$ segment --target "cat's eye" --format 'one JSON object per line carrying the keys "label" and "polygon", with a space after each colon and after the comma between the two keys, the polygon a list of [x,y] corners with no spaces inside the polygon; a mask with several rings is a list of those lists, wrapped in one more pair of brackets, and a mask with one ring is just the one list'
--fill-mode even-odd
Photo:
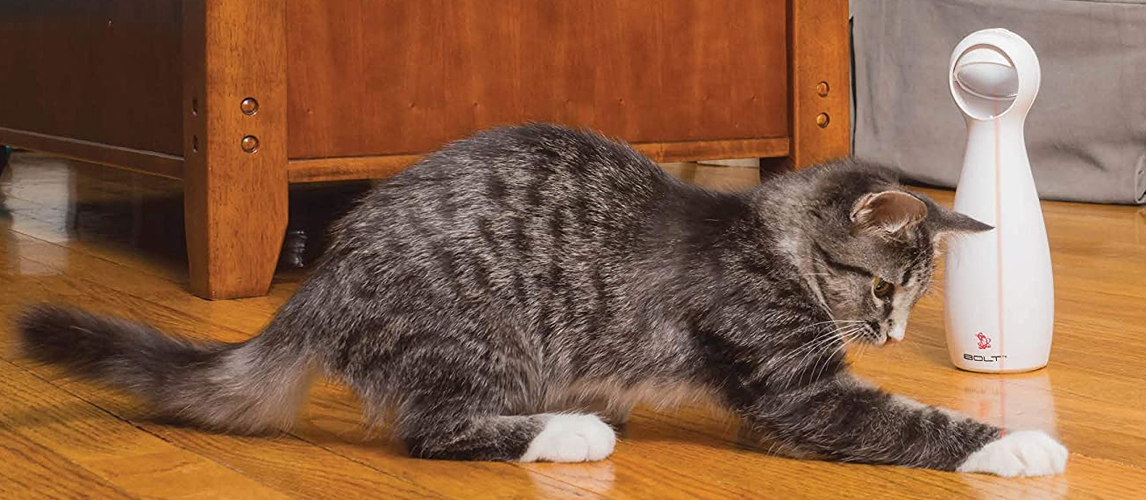
{"label": "cat's eye", "polygon": [[875,296],[881,299],[886,299],[891,296],[891,295],[894,290],[894,285],[878,277],[873,280],[872,286],[872,290]]}

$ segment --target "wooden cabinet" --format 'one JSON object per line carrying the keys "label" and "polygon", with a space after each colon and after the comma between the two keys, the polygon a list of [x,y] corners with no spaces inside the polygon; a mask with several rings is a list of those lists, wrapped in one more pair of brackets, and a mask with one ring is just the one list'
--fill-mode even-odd
{"label": "wooden cabinet", "polygon": [[755,157],[780,158],[794,167],[848,154],[849,61],[846,0],[279,0],[57,0],[50,2],[0,1],[0,44],[10,48],[0,63],[0,142],[183,180],[186,187],[187,232],[192,291],[207,298],[231,298],[266,293],[286,224],[288,183],[386,177],[445,143],[483,128],[526,121],[550,121],[593,128],[628,141],[657,161]]}

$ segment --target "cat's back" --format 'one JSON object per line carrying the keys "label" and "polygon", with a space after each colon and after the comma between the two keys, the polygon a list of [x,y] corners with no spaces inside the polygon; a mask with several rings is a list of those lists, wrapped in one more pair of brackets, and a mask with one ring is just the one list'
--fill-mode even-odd
{"label": "cat's back", "polygon": [[487,182],[494,195],[498,194],[499,184],[510,185],[523,180],[538,183],[563,183],[565,188],[592,190],[598,192],[628,187],[632,183],[650,184],[672,180],[657,165],[625,144],[591,131],[544,123],[520,125],[490,129],[449,144],[408,171],[410,179],[444,182],[446,173],[462,187],[475,187],[472,182]]}
{"label": "cat's back", "polygon": [[656,226],[668,200],[680,200],[690,189],[632,148],[592,132],[547,124],[529,124],[488,130],[450,144],[376,187],[336,228],[334,243],[328,252],[329,260],[351,259],[347,265],[376,265],[387,273],[397,272],[394,262],[434,263],[448,274],[472,274],[480,281],[505,282],[505,273],[558,274],[568,277],[571,269],[593,265],[584,258],[605,259],[626,255],[643,244],[651,227]]}
{"label": "cat's back", "polygon": [[414,217],[424,228],[450,229],[451,225],[461,224],[469,227],[513,219],[519,223],[525,218],[546,217],[567,210],[586,223],[594,222],[586,219],[612,212],[616,222],[625,219],[624,214],[636,215],[635,210],[683,186],[650,160],[626,145],[593,132],[544,123],[535,123],[488,130],[449,144],[377,187],[364,201],[353,219],[383,222]]}

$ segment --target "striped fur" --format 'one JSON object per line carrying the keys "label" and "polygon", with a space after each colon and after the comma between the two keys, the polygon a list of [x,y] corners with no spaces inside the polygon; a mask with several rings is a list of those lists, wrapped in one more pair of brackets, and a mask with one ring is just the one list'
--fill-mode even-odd
{"label": "striped fur", "polygon": [[[846,371],[844,341],[882,343],[905,326],[908,310],[928,287],[938,239],[944,233],[984,230],[986,226],[942,208],[922,196],[867,207],[872,194],[901,190],[892,171],[845,160],[780,177],[746,192],[717,193],[681,183],[625,145],[591,133],[547,125],[527,125],[484,132],[446,147],[371,191],[337,227],[325,258],[259,337],[239,345],[192,344],[131,323],[58,308],[37,309],[21,320],[25,353],[40,360],[65,364],[90,377],[139,394],[161,414],[215,429],[250,432],[287,426],[305,392],[312,370],[345,382],[362,397],[373,421],[386,420],[417,457],[470,460],[593,460],[613,450],[596,419],[575,417],[601,407],[611,423],[623,423],[634,404],[672,404],[698,397],[727,408],[776,449],[795,456],[951,470],[1000,434],[997,428],[892,396],[856,380]],[[882,299],[872,292],[875,277],[895,285],[892,294]]]}

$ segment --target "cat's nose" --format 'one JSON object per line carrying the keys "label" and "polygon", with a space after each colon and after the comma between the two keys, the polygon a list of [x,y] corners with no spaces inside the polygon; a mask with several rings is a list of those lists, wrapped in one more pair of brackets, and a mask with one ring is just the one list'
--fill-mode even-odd
{"label": "cat's nose", "polygon": [[891,328],[887,335],[892,341],[897,342],[902,341],[905,337],[905,329],[906,325],[902,323],[898,324],[893,323]]}

